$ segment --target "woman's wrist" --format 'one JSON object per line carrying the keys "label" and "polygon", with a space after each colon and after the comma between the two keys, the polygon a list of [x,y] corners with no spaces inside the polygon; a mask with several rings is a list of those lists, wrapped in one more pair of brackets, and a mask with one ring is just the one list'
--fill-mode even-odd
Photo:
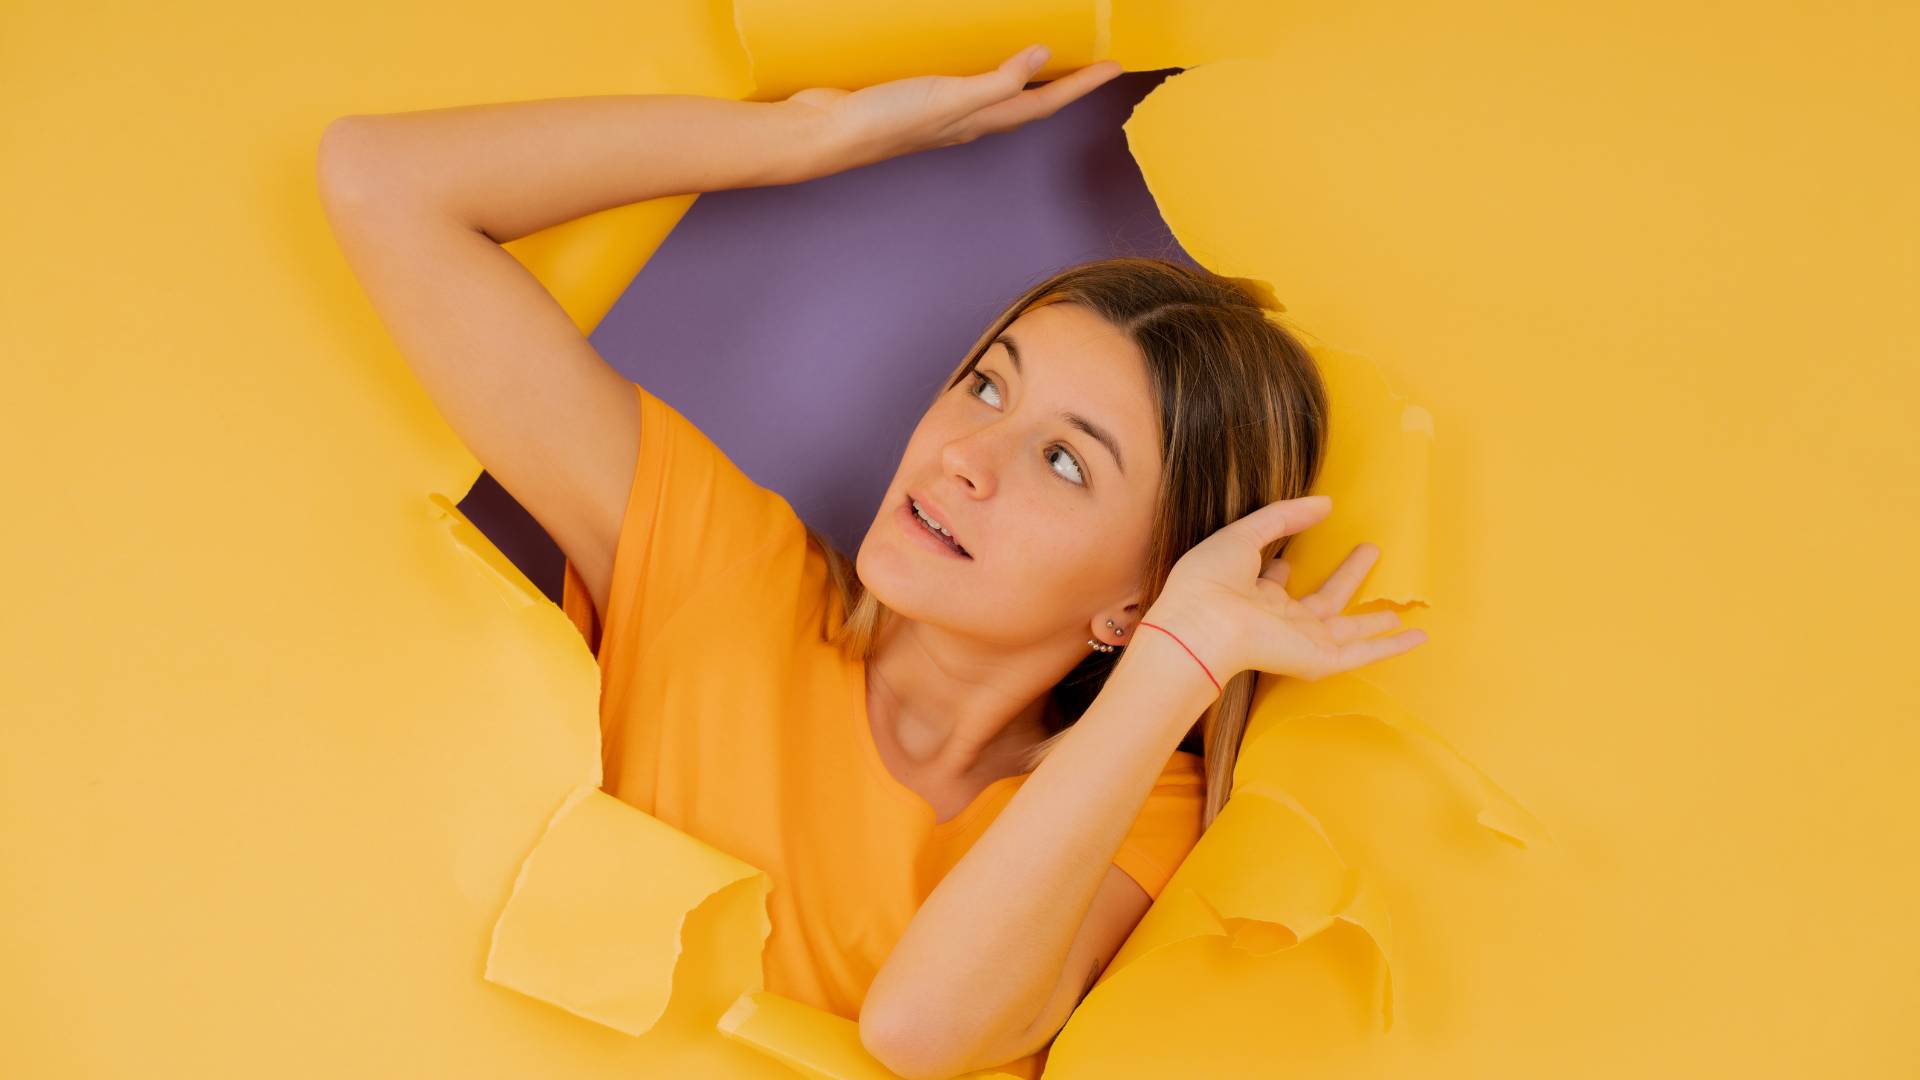
{"label": "woman's wrist", "polygon": [[1116,668],[1116,676],[1122,667],[1141,670],[1156,683],[1179,686],[1195,704],[1195,713],[1212,703],[1234,673],[1225,662],[1223,651],[1204,622],[1183,612],[1156,610],[1137,621],[1129,635],[1132,639]]}
{"label": "woman's wrist", "polygon": [[881,140],[879,135],[850,129],[844,120],[822,105],[788,99],[770,103],[786,111],[782,122],[795,133],[788,143],[797,150],[790,170],[794,179],[779,182],[793,182],[824,177],[913,152],[912,148]]}

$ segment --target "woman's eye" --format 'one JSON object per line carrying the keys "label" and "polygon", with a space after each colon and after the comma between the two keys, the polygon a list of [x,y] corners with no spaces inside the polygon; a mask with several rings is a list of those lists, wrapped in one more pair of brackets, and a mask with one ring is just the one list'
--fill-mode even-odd
{"label": "woman's eye", "polygon": [[[972,378],[977,380],[970,392],[979,390],[983,386],[991,388],[998,394],[998,387],[993,384],[990,379],[977,370],[968,373]],[[973,396],[979,397],[976,392]]]}
{"label": "woman's eye", "polygon": [[1070,482],[1077,483],[1083,483],[1079,464],[1072,454],[1064,448],[1057,445],[1049,448],[1049,452],[1056,451],[1072,464],[1074,472]]}
{"label": "woman's eye", "polygon": [[[1080,464],[1073,454],[1064,447],[1057,444],[1046,449],[1049,456],[1056,452],[1070,463],[1073,469],[1072,475],[1060,474],[1071,483],[1084,486],[1084,475]],[[978,398],[978,391],[983,388],[992,388],[997,396],[999,389],[987,376],[975,369],[968,374],[976,381],[969,389],[969,394]]]}

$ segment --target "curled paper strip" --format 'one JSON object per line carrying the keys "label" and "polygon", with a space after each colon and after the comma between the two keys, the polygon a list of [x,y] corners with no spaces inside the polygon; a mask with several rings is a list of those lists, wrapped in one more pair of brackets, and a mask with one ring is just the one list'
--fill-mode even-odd
{"label": "curled paper strip", "polygon": [[[734,967],[725,973],[742,992],[762,986],[758,951],[771,927],[765,915],[768,875],[671,827],[596,788],[579,788],[567,799],[522,867],[494,931],[485,969],[485,978],[631,1035],[648,1033],[667,1010],[678,962],[713,967],[729,956]],[[703,948],[703,942],[683,940],[683,929],[695,909],[734,885],[753,891],[759,919],[727,923],[721,933],[751,935],[750,949],[729,941],[725,949]]]}

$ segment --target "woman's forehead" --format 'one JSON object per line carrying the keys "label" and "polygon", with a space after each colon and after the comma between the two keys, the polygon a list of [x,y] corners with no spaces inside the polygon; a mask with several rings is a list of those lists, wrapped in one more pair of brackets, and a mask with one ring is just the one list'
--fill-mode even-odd
{"label": "woman's forehead", "polygon": [[1004,357],[1016,376],[1046,398],[1046,408],[1088,435],[1093,443],[1112,441],[1129,482],[1157,475],[1159,417],[1144,363],[1137,346],[1123,332],[1081,305],[1058,302],[1022,313],[994,341],[986,358]]}

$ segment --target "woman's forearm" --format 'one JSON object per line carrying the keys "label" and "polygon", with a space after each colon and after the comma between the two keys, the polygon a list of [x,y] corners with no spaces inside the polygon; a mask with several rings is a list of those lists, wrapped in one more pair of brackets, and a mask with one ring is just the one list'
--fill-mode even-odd
{"label": "woman's forearm", "polygon": [[353,184],[425,197],[500,244],[600,210],[663,196],[796,182],[837,171],[835,150],[816,125],[817,110],[775,102],[752,102],[694,95],[638,94],[578,97],[470,105],[421,111],[347,116],[334,122],[323,139],[334,168],[351,170]]}
{"label": "woman's forearm", "polygon": [[[1150,634],[1131,644],[1097,699],[1012,797],[991,826],[930,894],[887,959],[869,992],[867,1007],[890,1012],[898,1020],[877,1019],[875,1027],[918,1029],[927,1060],[979,1067],[1032,1051],[1014,1044],[1041,1014],[1061,976],[1068,953],[1121,844],[1163,769],[1201,711],[1218,695],[1184,651],[1164,635]],[[938,1018],[938,1034],[924,1035],[923,1018]]]}

